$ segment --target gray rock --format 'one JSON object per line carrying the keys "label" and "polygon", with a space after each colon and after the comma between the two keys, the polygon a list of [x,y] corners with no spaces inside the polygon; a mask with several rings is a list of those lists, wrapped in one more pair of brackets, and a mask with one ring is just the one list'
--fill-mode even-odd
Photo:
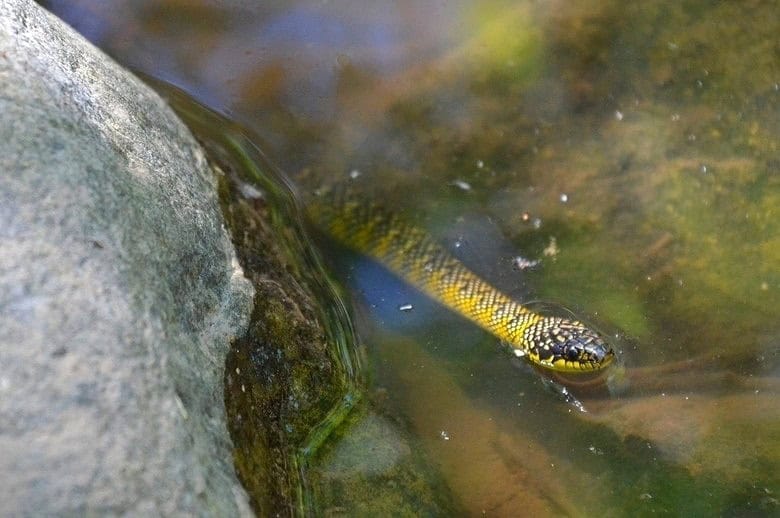
{"label": "gray rock", "polygon": [[36,4],[25,0],[0,0],[0,515],[89,514],[178,514],[223,515],[250,514],[245,495],[234,474],[223,401],[224,358],[231,339],[245,328],[251,307],[252,290],[238,265],[218,207],[213,178],[203,154],[189,132],[157,95]]}

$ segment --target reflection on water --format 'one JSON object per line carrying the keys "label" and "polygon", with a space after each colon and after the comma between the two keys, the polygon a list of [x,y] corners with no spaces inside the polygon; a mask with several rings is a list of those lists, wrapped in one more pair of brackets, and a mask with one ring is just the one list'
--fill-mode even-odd
{"label": "reflection on water", "polygon": [[[350,293],[356,323],[369,357],[367,402],[323,449],[309,476],[323,512],[444,512],[442,501],[454,502],[448,512],[557,515],[630,514],[769,514],[778,512],[780,489],[780,322],[777,310],[780,305],[780,56],[776,47],[780,24],[773,2],[466,2],[299,2],[222,5],[217,2],[56,0],[46,4],[122,62],[175,85],[256,132],[266,152],[306,197],[317,187],[352,177],[452,246],[458,240],[475,245],[461,256],[475,269],[512,295],[557,301],[616,330],[624,368],[618,393],[570,384],[588,413],[577,412],[525,365],[510,358],[497,341],[435,305],[376,266],[337,249],[326,250]],[[521,271],[513,267],[517,255],[538,265]]]}

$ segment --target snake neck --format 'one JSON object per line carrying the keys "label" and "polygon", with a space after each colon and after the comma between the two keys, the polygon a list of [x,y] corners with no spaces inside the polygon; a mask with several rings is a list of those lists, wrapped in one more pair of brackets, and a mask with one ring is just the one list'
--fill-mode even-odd
{"label": "snake neck", "polygon": [[531,311],[499,291],[472,272],[421,229],[413,225],[396,213],[371,204],[360,203],[351,199],[340,199],[329,196],[328,203],[316,203],[309,206],[309,216],[316,225],[345,246],[372,258],[429,296],[462,315],[509,344],[520,352],[527,353],[532,346],[526,339],[526,331],[543,317]]}
{"label": "snake neck", "polygon": [[398,214],[371,203],[364,203],[349,195],[349,191],[339,189],[310,204],[308,214],[314,224],[347,247],[372,258],[420,290],[509,344],[517,354],[527,357],[530,362],[542,367],[563,372],[581,372],[602,369],[611,363],[616,355],[602,335],[581,322],[561,317],[539,315],[513,300],[477,276],[436,242],[424,231],[414,226]]}

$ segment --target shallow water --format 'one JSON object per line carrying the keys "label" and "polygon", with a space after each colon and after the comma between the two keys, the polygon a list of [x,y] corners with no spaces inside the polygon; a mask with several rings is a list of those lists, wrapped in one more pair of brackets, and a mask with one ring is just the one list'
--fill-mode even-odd
{"label": "shallow water", "polygon": [[[606,389],[565,382],[587,412],[570,403],[543,377],[512,356],[495,339],[433,303],[376,265],[323,240],[323,251],[344,287],[367,364],[364,402],[320,450],[307,468],[308,492],[320,513],[436,513],[444,499],[461,513],[560,515],[628,514],[733,515],[777,513],[780,490],[780,314],[780,59],[777,2],[658,2],[631,6],[623,2],[408,2],[386,3],[302,1],[226,8],[213,1],[48,1],[47,5],[124,64],[173,85],[254,132],[260,146],[305,201],[317,187],[350,180],[438,236],[478,272],[518,298],[551,301],[599,323],[615,337],[624,371]],[[513,265],[517,255],[540,264],[522,270]]]}

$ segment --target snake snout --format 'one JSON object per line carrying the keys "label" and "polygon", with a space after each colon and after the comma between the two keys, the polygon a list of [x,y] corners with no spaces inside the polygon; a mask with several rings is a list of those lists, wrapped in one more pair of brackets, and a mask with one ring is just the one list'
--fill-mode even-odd
{"label": "snake snout", "polygon": [[576,333],[572,334],[563,346],[563,352],[562,356],[567,360],[587,365],[595,369],[602,368],[612,361],[614,357],[614,353],[611,348],[601,336],[596,332],[588,328],[582,328]]}

